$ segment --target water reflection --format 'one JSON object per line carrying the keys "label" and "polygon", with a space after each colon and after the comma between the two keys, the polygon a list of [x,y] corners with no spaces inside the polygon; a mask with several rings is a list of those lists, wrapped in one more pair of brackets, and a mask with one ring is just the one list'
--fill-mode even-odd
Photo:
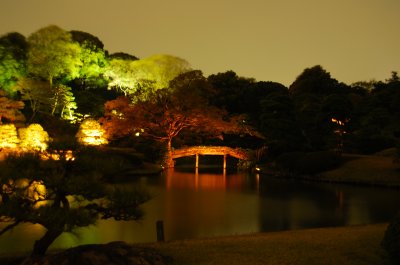
{"label": "water reflection", "polygon": [[204,189],[211,190],[240,189],[246,185],[246,181],[245,174],[230,174],[228,178],[225,170],[223,174],[210,172],[200,173],[197,168],[194,174],[186,172],[178,171],[171,169],[165,172],[166,184],[166,189],[170,190],[176,188],[195,190]]}
{"label": "water reflection", "polygon": [[[141,222],[118,222],[111,220],[101,221],[95,226],[79,229],[75,235],[64,233],[50,248],[66,248],[82,244],[107,242],[121,240],[129,242],[150,242],[156,240],[155,222],[163,219],[166,240],[170,240],[250,233],[325,226],[338,226],[386,222],[400,209],[400,191],[396,190],[340,185],[311,183],[277,179],[263,176],[230,172],[223,173],[222,168],[215,171],[201,171],[196,173],[194,169],[189,172],[176,170],[154,177],[142,177],[121,185],[133,187],[139,185],[147,188],[154,197],[144,205],[145,219]],[[41,226],[24,225],[0,236],[0,253],[32,249],[33,242],[45,232]]]}

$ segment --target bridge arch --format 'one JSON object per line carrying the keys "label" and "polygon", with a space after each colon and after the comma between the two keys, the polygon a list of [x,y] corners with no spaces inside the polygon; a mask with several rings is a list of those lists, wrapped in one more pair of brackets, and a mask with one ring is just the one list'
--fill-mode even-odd
{"label": "bridge arch", "polygon": [[223,168],[226,169],[226,159],[228,155],[239,159],[240,160],[246,160],[246,161],[250,160],[251,155],[250,155],[249,151],[239,148],[233,148],[225,146],[193,146],[189,147],[186,147],[178,149],[174,149],[167,153],[166,164],[170,168],[174,167],[174,162],[173,160],[177,158],[191,156],[196,155],[196,168],[198,168],[199,162],[199,155],[220,155],[224,156]]}

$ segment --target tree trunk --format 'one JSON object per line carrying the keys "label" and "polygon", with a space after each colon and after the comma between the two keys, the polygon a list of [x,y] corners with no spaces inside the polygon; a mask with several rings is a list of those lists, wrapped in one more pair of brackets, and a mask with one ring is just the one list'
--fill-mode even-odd
{"label": "tree trunk", "polygon": [[49,247],[54,241],[54,240],[62,234],[63,230],[61,229],[52,229],[46,231],[45,235],[41,238],[39,240],[35,241],[32,253],[31,254],[31,258],[39,257],[44,256]]}
{"label": "tree trunk", "polygon": [[170,137],[167,142],[167,150],[164,161],[164,166],[167,168],[173,168],[174,166],[174,162],[172,158],[172,140]]}
{"label": "tree trunk", "polygon": [[[51,115],[54,115],[56,108],[58,104],[58,96],[59,92],[57,89],[54,94],[55,98],[54,96],[54,101],[51,112]],[[53,91],[53,78],[51,75],[49,78],[50,91]]]}
{"label": "tree trunk", "polygon": [[171,152],[172,150],[172,139],[170,139],[172,138],[168,139],[167,144],[167,152]]}

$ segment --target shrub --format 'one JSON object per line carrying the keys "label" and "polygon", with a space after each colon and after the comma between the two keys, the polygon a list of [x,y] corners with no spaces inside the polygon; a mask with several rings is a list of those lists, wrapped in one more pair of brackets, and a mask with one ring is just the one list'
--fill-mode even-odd
{"label": "shrub", "polygon": [[386,229],[382,243],[383,248],[386,250],[393,264],[400,264],[400,212],[399,212],[390,223]]}
{"label": "shrub", "polygon": [[298,173],[303,174],[314,174],[322,172],[331,169],[335,168],[339,164],[340,160],[340,156],[336,153],[331,151],[320,151],[308,153],[299,160],[296,169]]}
{"label": "shrub", "polygon": [[43,128],[40,124],[31,124],[26,128],[20,128],[18,131],[20,138],[21,142],[20,143],[20,147],[26,150],[31,151],[44,151],[47,149],[50,138],[48,134]]}
{"label": "shrub", "polygon": [[299,162],[305,155],[305,153],[301,152],[288,152],[290,153],[285,153],[281,155],[276,159],[276,163],[277,169],[286,174],[294,174],[298,173],[297,170],[297,166]]}
{"label": "shrub", "polygon": [[278,157],[276,161],[276,164],[281,171],[287,174],[314,174],[328,170],[333,168],[340,164],[340,157],[337,153],[330,151],[319,151],[317,152],[304,153],[300,152],[293,152],[284,154]]}

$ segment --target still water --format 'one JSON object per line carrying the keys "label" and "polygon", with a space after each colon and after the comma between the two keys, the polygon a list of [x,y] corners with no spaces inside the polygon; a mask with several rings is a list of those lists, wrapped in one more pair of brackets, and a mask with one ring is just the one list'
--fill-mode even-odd
{"label": "still water", "polygon": [[[159,176],[142,177],[123,185],[139,185],[147,188],[154,197],[144,205],[146,214],[144,220],[140,222],[113,221],[109,220],[99,221],[97,225],[77,230],[75,234],[65,233],[52,244],[51,248],[67,248],[82,244],[103,243],[122,240],[128,242],[151,242],[156,241],[155,223],[159,220],[163,220],[166,240],[184,239],[253,233],[317,227],[354,225],[385,222],[389,221],[400,208],[400,191],[392,189],[353,186],[347,185],[327,184],[293,181],[236,172],[224,174],[220,172],[184,172],[176,170],[166,172]],[[0,253],[30,250],[35,239],[39,238],[45,230],[39,225],[22,225],[0,236]]]}

